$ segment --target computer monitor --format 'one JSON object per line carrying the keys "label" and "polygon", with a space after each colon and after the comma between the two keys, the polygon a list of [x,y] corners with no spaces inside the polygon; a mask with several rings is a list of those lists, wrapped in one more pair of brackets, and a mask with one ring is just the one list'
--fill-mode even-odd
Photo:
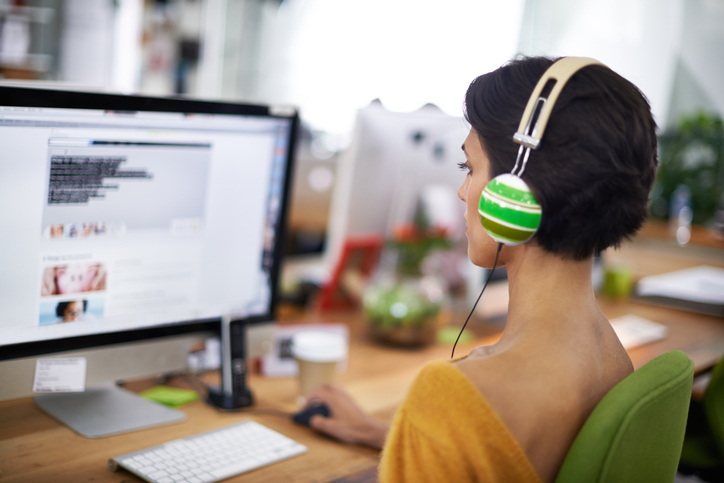
{"label": "computer monitor", "polygon": [[31,394],[36,357],[82,355],[87,357],[88,384],[132,378],[185,367],[188,345],[217,331],[222,317],[248,321],[249,327],[273,321],[298,117],[295,108],[178,99],[34,89],[0,86],[0,268],[0,400]]}
{"label": "computer monitor", "polygon": [[396,226],[412,222],[414,212],[419,203],[425,204],[432,223],[446,227],[452,236],[462,236],[464,229],[464,204],[457,199],[457,191],[465,177],[455,165],[465,160],[461,148],[469,130],[463,118],[447,114],[434,105],[428,104],[413,112],[395,112],[387,109],[378,100],[358,111],[351,145],[340,157],[331,205],[324,264],[331,270],[337,262],[346,239],[350,237],[374,235],[389,237]]}

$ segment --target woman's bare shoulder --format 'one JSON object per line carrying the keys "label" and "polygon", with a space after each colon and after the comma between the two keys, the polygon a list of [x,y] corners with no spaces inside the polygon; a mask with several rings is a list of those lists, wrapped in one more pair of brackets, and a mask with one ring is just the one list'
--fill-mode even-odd
{"label": "woman's bare shoulder", "polygon": [[630,363],[624,351],[621,360],[603,360],[594,356],[581,357],[580,353],[563,353],[522,346],[503,350],[493,347],[475,348],[468,357],[455,363],[458,368],[471,382],[486,400],[521,446],[541,476],[554,475],[568,448],[583,423],[597,403],[613,385],[630,373]]}
{"label": "woman's bare shoulder", "polygon": [[604,394],[632,371],[630,360],[623,349],[619,355],[613,350],[596,350],[592,348],[585,356],[579,351],[547,350],[534,346],[521,345],[502,350],[493,346],[484,346],[472,350],[469,356],[456,362],[456,366],[472,383],[508,425],[510,419],[531,419],[529,415],[538,413],[545,419],[546,414],[561,411],[568,414],[579,413],[587,415]]}

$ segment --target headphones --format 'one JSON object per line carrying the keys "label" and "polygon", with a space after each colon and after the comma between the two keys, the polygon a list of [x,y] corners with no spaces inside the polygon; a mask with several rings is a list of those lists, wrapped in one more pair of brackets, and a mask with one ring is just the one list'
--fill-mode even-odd
{"label": "headphones", "polygon": [[[583,57],[565,57],[553,63],[545,72],[538,82],[528,102],[520,122],[518,130],[513,136],[513,141],[520,145],[514,167],[511,173],[505,173],[494,178],[485,187],[480,197],[478,210],[484,230],[497,242],[509,246],[516,246],[524,243],[534,236],[541,222],[542,210],[526,182],[522,179],[531,151],[539,148],[551,112],[559,94],[570,77],[583,67],[590,65],[605,65],[595,59]],[[549,80],[554,80],[555,84],[547,98],[540,97],[543,89]],[[534,125],[534,114],[539,114]]]}

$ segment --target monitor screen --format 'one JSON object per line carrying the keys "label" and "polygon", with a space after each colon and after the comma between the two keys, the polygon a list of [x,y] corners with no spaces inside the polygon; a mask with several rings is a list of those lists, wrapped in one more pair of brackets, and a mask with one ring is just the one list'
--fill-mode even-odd
{"label": "monitor screen", "polygon": [[0,258],[0,360],[170,335],[209,328],[225,315],[252,321],[268,321],[273,318],[283,225],[298,116],[294,109],[227,103],[0,87],[0,224],[2,231]]}

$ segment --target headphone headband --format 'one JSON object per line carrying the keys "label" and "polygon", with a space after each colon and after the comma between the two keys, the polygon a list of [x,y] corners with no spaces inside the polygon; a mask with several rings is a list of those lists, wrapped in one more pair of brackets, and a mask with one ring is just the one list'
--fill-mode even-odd
{"label": "headphone headband", "polygon": [[[528,102],[520,122],[518,130],[513,136],[513,140],[517,143],[532,149],[537,149],[540,145],[550,114],[557,99],[564,86],[571,76],[584,67],[590,65],[605,65],[595,59],[584,57],[565,57],[557,61],[550,66],[539,80]],[[531,133],[530,123],[536,106],[540,101],[544,104]],[[547,98],[539,97],[547,82],[552,79],[556,80],[555,84]]]}

